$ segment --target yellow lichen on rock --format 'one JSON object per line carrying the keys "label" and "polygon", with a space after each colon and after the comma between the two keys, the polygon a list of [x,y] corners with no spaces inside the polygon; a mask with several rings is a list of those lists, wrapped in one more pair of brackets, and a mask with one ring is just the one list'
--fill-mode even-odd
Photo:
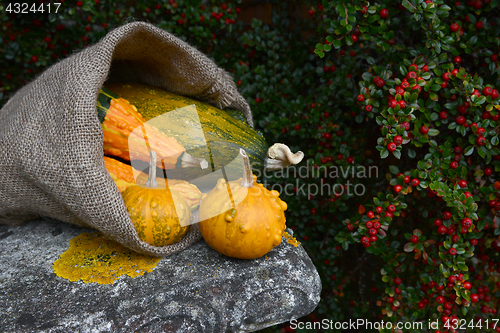
{"label": "yellow lichen on rock", "polygon": [[80,280],[86,283],[113,284],[121,275],[127,275],[133,278],[144,275],[144,273],[152,271],[161,259],[147,256],[132,251],[115,242],[108,239],[98,232],[91,233],[83,233],[70,240],[70,246],[53,264],[54,273],[58,276],[67,279],[72,282]]}
{"label": "yellow lichen on rock", "polygon": [[292,246],[296,247],[301,244],[300,242],[296,240],[293,236],[286,232],[283,232],[283,235],[286,239],[288,243],[294,245]]}

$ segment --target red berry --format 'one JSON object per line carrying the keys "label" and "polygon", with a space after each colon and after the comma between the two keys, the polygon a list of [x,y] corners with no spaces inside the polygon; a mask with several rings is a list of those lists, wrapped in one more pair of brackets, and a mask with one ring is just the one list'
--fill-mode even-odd
{"label": "red berry", "polygon": [[379,14],[380,14],[380,17],[384,19],[388,18],[389,14],[389,13],[388,9],[382,9]]}
{"label": "red berry", "polygon": [[297,123],[294,127],[295,130],[300,130],[300,125],[298,124]]}
{"label": "red berry", "polygon": [[444,72],[446,73],[442,74],[442,78],[444,81],[448,81],[450,78],[450,73],[448,72]]}
{"label": "red berry", "polygon": [[393,142],[397,145],[401,145],[403,141],[403,138],[401,136],[397,135],[393,138]]}
{"label": "red berry", "polygon": [[456,56],[453,61],[455,62],[453,63],[460,64],[462,60],[460,56]]}
{"label": "red berry", "polygon": [[391,152],[395,151],[397,147],[397,146],[394,142],[390,142],[387,146],[387,149]]}
{"label": "red berry", "polygon": [[439,304],[441,304],[445,302],[445,301],[444,297],[440,296],[439,296],[437,297],[436,298],[436,302]]}
{"label": "red berry", "polygon": [[363,102],[365,99],[364,95],[361,95],[361,94],[357,96],[357,100],[360,102]]}
{"label": "red berry", "polygon": [[487,176],[490,176],[491,175],[493,171],[492,168],[488,167],[487,166],[484,170],[484,174]]}
{"label": "red berry", "polygon": [[447,234],[448,230],[448,228],[446,226],[442,225],[440,225],[437,230],[437,231],[440,235],[444,235]]}
{"label": "red berry", "polygon": [[442,220],[438,218],[434,220],[433,223],[436,227],[438,227],[442,225]]}
{"label": "red berry", "polygon": [[445,220],[449,220],[451,217],[452,216],[450,212],[446,211],[445,210],[442,214],[442,218]]}
{"label": "red berry", "polygon": [[373,109],[374,108],[370,105],[366,105],[365,108],[365,109],[367,112],[371,112]]}
{"label": "red berry", "polygon": [[396,211],[396,207],[395,206],[391,204],[391,205],[388,206],[387,211],[391,212],[392,213]]}
{"label": "red berry", "polygon": [[412,235],[410,239],[410,243],[411,242],[414,244],[418,243],[419,238],[415,235]]}
{"label": "red berry", "polygon": [[77,7],[81,7],[83,4],[83,2],[81,1],[77,1],[76,4]]}
{"label": "red berry", "polygon": [[456,122],[458,125],[462,125],[465,124],[466,120],[466,118],[464,116],[460,115],[456,117]]}
{"label": "red berry", "polygon": [[426,134],[429,132],[429,128],[427,126],[423,125],[420,129],[420,133],[425,135]]}
{"label": "red berry", "polygon": [[450,26],[450,28],[451,32],[455,32],[459,30],[460,27],[459,26],[457,23],[452,23]]}
{"label": "red berry", "polygon": [[486,141],[485,137],[481,136],[480,136],[476,139],[476,143],[480,146],[483,146],[486,142]]}
{"label": "red berry", "polygon": [[378,206],[377,208],[376,206],[375,212],[378,214],[382,213],[383,209],[382,207]]}
{"label": "red berry", "polygon": [[458,112],[462,114],[465,114],[467,112],[468,106],[466,105],[460,105],[458,108]]}
{"label": "red berry", "polygon": [[393,99],[388,102],[388,107],[391,108],[395,108],[398,103],[395,99]]}
{"label": "red berry", "polygon": [[394,186],[394,190],[397,194],[398,193],[402,190],[402,186],[400,185],[396,185]]}
{"label": "red berry", "polygon": [[477,303],[479,300],[479,296],[476,294],[471,294],[470,299],[471,297],[471,302],[473,303]]}
{"label": "red berry", "polygon": [[461,224],[463,227],[469,229],[472,224],[472,220],[469,218],[465,218],[461,220]]}
{"label": "red berry", "polygon": [[483,95],[488,96],[492,94],[493,90],[491,87],[485,87],[484,89],[483,87],[482,93]]}
{"label": "red berry", "polygon": [[[418,71],[418,66],[416,64],[412,64],[408,67],[408,71]],[[411,77],[416,79],[417,75],[415,72],[415,76],[411,75],[409,77],[409,72],[406,77],[406,78],[410,78]]]}
{"label": "red berry", "polygon": [[448,114],[446,110],[445,112],[444,110],[440,112],[439,115],[440,118],[443,119],[443,120],[448,118]]}
{"label": "red berry", "polygon": [[406,78],[410,79],[409,78],[417,79],[417,73],[413,71],[411,71],[407,73]]}
{"label": "red berry", "polygon": [[36,56],[32,56],[30,60],[32,61],[30,62],[36,63],[38,61],[38,57]]}
{"label": "red berry", "polygon": [[419,180],[415,178],[413,180],[412,178],[411,185],[415,187],[419,185]]}
{"label": "red berry", "polygon": [[385,81],[383,79],[380,79],[374,83],[379,87],[379,88],[384,86],[385,85]]}
{"label": "red berry", "polygon": [[449,250],[449,254],[454,256],[455,255],[457,254],[457,250],[454,248],[450,248]]}
{"label": "red berry", "polygon": [[452,161],[450,164],[450,168],[452,169],[456,169],[459,165],[460,164],[456,161]]}
{"label": "red berry", "polygon": [[484,22],[482,21],[477,21],[475,24],[476,29],[480,30],[481,29],[484,27]]}
{"label": "red berry", "polygon": [[400,100],[398,103],[401,109],[404,109],[406,106],[406,102],[404,100]]}

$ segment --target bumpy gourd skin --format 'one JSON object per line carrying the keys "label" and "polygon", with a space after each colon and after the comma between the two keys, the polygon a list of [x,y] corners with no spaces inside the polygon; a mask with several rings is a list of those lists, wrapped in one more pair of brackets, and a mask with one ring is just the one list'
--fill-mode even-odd
{"label": "bumpy gourd skin", "polygon": [[[242,259],[252,259],[260,257],[266,254],[281,243],[283,232],[287,226],[284,212],[287,208],[286,202],[280,200],[278,191],[268,191],[263,185],[256,182],[256,177],[253,175],[254,185],[248,188],[241,185],[241,180],[227,182],[223,179],[219,180],[215,188],[205,197],[200,206],[199,216],[200,221],[199,225],[201,234],[207,243],[215,250],[227,256]],[[232,199],[228,194],[228,184],[231,192]],[[233,208],[233,203],[237,203]]]}
{"label": "bumpy gourd skin", "polygon": [[154,246],[166,246],[180,241],[188,231],[192,215],[186,200],[176,191],[172,189],[165,189],[136,186],[129,186],[122,194],[123,199],[135,228],[140,239]]}

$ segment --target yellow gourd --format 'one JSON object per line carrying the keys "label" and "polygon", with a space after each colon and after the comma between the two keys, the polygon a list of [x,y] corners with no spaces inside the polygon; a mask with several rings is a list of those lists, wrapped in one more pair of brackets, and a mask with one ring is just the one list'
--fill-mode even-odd
{"label": "yellow gourd", "polygon": [[216,186],[202,201],[199,212],[199,222],[200,231],[204,239],[212,248],[226,256],[243,259],[252,259],[260,257],[266,254],[281,243],[283,232],[287,226],[284,212],[287,208],[286,202],[280,200],[278,191],[269,191],[263,185],[256,182],[256,176],[253,176],[248,157],[244,150],[240,148],[240,156],[243,160],[244,170],[243,178],[238,180],[229,182],[224,179],[219,179]]}
{"label": "yellow gourd", "polygon": [[153,150],[150,154],[150,164],[148,180],[144,187],[137,185],[129,186],[122,194],[123,199],[135,228],[140,239],[154,246],[165,246],[180,241],[187,232],[192,218],[192,214],[186,201],[176,190],[167,188],[158,188],[158,184],[156,180],[156,155]]}

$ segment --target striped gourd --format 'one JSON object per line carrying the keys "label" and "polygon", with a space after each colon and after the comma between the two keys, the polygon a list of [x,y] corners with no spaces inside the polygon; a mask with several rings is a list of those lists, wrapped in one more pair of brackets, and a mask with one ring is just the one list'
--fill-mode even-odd
{"label": "striped gourd", "polygon": [[[190,155],[208,161],[208,168],[203,169],[199,167],[183,168],[178,167],[167,171],[167,178],[194,180],[204,176],[203,184],[211,183],[213,185],[221,177],[220,173],[210,178],[210,174],[224,167],[224,173],[237,177],[241,177],[241,163],[239,159],[239,149],[243,148],[247,152],[255,174],[261,171],[268,147],[265,140],[261,134],[247,124],[240,112],[230,110],[226,112],[208,104],[169,92],[165,90],[140,84],[128,84],[118,83],[104,86],[109,91],[115,96],[126,100],[136,108],[146,122],[171,111],[195,104],[197,112],[185,112],[181,118],[170,117],[167,126],[157,128],[167,137],[175,139]],[[200,123],[204,135],[193,136],[192,132],[193,126]],[[109,99],[103,90],[99,97],[99,101]],[[228,166],[233,160],[237,161]]]}

